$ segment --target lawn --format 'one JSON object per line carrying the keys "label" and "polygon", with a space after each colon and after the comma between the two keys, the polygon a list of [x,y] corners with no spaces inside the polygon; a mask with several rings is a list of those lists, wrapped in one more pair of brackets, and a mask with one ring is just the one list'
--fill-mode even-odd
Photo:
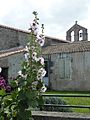
{"label": "lawn", "polygon": [[[61,99],[63,99],[67,104],[68,105],[86,105],[90,106],[90,97],[61,97]],[[83,92],[85,91],[81,92],[74,92],[60,91],[62,92],[58,91],[52,91],[44,93],[47,94],[69,94],[82,95],[90,95],[90,92]],[[71,108],[73,112],[79,112],[86,113],[90,113],[90,109],[88,108]]]}

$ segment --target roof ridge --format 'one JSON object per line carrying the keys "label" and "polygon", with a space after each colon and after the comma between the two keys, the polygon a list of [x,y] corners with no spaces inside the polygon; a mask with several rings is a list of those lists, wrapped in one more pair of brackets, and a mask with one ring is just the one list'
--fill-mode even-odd
{"label": "roof ridge", "polygon": [[29,34],[30,32],[26,30],[24,30],[17,28],[12,27],[5,25],[1,25],[0,23],[0,27],[3,27],[4,28],[13,30],[23,32]]}

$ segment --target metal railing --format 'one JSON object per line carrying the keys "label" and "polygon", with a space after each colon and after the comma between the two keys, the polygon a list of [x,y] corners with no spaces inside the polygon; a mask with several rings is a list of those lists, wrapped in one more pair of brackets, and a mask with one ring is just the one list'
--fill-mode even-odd
{"label": "metal railing", "polygon": [[[86,99],[86,97],[90,98],[90,95],[88,94],[79,94],[81,95],[77,94],[42,94],[43,97],[62,97],[60,98],[65,97],[85,97]],[[55,107],[68,108],[86,108],[90,109],[90,105],[68,105],[54,104],[44,104],[45,107]]]}

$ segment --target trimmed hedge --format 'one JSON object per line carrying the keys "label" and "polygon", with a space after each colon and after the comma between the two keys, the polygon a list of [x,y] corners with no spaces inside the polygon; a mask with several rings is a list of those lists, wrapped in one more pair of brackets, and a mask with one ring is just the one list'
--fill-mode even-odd
{"label": "trimmed hedge", "polygon": [[[44,100],[44,104],[53,104],[56,105],[54,104],[59,105],[67,105],[67,103],[65,101],[58,97],[45,97]],[[46,111],[50,111],[63,112],[71,112],[73,111],[69,108],[56,107],[52,106],[44,106],[43,105],[42,110]]]}

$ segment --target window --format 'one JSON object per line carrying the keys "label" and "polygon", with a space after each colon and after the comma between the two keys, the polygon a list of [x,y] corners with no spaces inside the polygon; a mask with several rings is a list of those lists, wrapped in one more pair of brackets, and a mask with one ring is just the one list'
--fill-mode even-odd
{"label": "window", "polygon": [[48,77],[48,61],[45,61],[45,67],[46,73],[45,77]]}
{"label": "window", "polygon": [[71,77],[71,58],[69,56],[68,58],[66,54],[66,58],[64,54],[62,54],[62,56],[59,60],[59,66],[58,67],[59,71],[60,79],[70,79]]}
{"label": "window", "polygon": [[0,74],[3,78],[4,76],[5,81],[6,79],[6,84],[8,81],[8,68],[2,68],[2,70]]}

